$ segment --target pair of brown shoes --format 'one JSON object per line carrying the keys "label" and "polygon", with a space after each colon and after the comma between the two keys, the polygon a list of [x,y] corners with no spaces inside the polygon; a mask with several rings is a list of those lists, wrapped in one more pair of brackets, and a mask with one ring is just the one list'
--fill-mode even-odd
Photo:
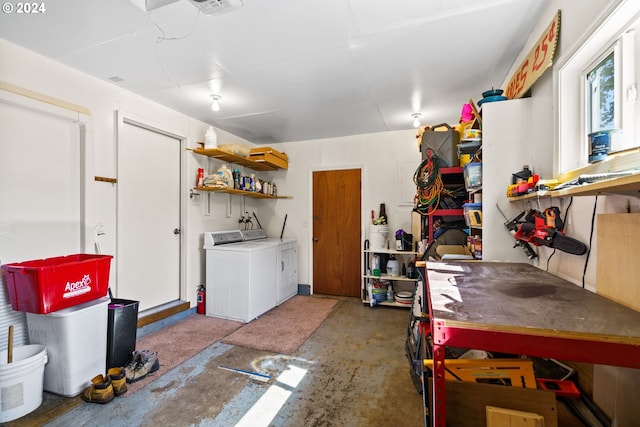
{"label": "pair of brown shoes", "polygon": [[106,376],[100,374],[91,379],[92,385],[86,388],[80,397],[86,402],[99,403],[103,404],[111,401],[115,396],[119,396],[127,392],[127,387],[125,373],[124,369],[120,367],[109,369]]}

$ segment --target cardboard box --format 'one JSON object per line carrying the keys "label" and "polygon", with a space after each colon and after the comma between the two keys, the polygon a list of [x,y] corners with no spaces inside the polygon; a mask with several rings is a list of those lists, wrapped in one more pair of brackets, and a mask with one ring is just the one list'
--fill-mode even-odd
{"label": "cardboard box", "polygon": [[438,245],[436,249],[436,254],[440,260],[458,260],[473,259],[472,255],[467,247],[463,245]]}
{"label": "cardboard box", "polygon": [[[446,421],[448,426],[487,427],[486,407],[490,406],[534,413],[544,417],[544,427],[558,427],[558,421],[556,396],[552,391],[500,385],[447,380],[445,397],[446,401]],[[428,378],[429,391],[430,414],[433,414],[432,379]]]}

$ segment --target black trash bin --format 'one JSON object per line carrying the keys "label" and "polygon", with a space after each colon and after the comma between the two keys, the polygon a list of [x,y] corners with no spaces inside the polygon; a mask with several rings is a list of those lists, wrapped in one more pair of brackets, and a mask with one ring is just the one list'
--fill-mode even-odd
{"label": "black trash bin", "polygon": [[108,308],[107,343],[106,369],[114,367],[123,367],[126,363],[135,349],[137,329],[138,311],[139,301],[130,300],[124,299],[112,298]]}

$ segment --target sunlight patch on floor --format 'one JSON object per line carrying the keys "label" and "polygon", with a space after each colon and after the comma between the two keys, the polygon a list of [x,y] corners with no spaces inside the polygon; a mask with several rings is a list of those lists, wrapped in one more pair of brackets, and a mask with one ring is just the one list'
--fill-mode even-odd
{"label": "sunlight patch on floor", "polygon": [[[240,420],[235,427],[259,427],[268,426],[293,392],[277,384],[273,384],[269,388],[251,408]],[[280,374],[276,380],[277,383],[281,383],[289,388],[296,388],[308,370],[289,365],[285,371]]]}

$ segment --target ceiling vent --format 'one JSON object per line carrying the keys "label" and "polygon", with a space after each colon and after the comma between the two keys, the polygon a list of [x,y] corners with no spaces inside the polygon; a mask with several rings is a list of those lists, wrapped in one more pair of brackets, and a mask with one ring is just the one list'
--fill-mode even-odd
{"label": "ceiling vent", "polygon": [[239,8],[243,6],[244,4],[242,0],[190,0],[190,2],[200,9],[204,13],[210,15],[218,15],[230,12]]}

